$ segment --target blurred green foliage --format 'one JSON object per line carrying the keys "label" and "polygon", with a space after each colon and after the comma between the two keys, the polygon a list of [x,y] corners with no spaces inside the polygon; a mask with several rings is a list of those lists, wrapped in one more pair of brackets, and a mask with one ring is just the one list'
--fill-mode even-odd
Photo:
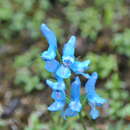
{"label": "blurred green foliage", "polygon": [[44,68],[44,62],[41,60],[40,55],[40,49],[38,48],[32,47],[34,48],[32,48],[23,54],[15,57],[14,67],[16,68],[16,76],[15,81],[16,85],[20,85],[23,86],[26,92],[31,92],[31,91],[36,89],[39,90],[43,89],[44,86],[42,82],[40,82],[44,80],[42,79],[47,79],[45,78],[49,76],[49,74]]}
{"label": "blurred green foliage", "polygon": [[122,0],[110,0],[106,2],[106,0],[94,0],[95,5],[98,10],[99,10],[101,14],[103,13],[102,17],[104,26],[108,26],[109,27],[113,30],[117,29],[115,28],[119,26],[118,24],[118,20],[122,18],[122,17],[128,13],[127,7],[126,9],[124,5],[126,3]]}
{"label": "blurred green foliage", "polygon": [[2,22],[1,26],[0,24],[1,29],[0,34],[0,38],[1,36],[3,41],[4,40],[6,41],[14,37],[13,36],[13,35],[19,32],[19,33],[24,30],[28,31],[25,33],[29,32],[28,34],[34,38],[38,37],[39,33],[39,27],[40,25],[45,19],[46,12],[51,8],[50,2],[46,0],[42,1],[38,0],[10,0],[0,0],[0,19]]}
{"label": "blurred green foliage", "polygon": [[120,33],[116,33],[114,36],[113,41],[113,47],[115,47],[115,48],[119,54],[125,55],[129,57],[130,57],[130,29],[125,29],[124,32]]}
{"label": "blurred green foliage", "polygon": [[60,129],[65,130],[70,130],[74,129],[75,130],[80,130],[78,129],[83,130],[83,128],[81,124],[76,121],[78,119],[76,117],[69,119],[66,120],[66,122],[63,118],[59,117],[62,115],[58,112],[57,113],[53,113],[52,116],[52,122],[50,122],[50,130],[62,130]]}
{"label": "blurred green foliage", "polygon": [[0,119],[0,129],[4,129],[7,125],[7,122],[3,120]]}
{"label": "blurred green foliage", "polygon": [[105,85],[106,90],[105,94],[106,92],[106,96],[107,94],[109,98],[110,108],[108,109],[109,115],[109,117],[110,115],[112,119],[116,119],[117,117],[120,118],[124,118],[128,115],[130,115],[130,108],[129,110],[130,106],[129,105],[125,105],[126,103],[127,101],[128,103],[129,96],[128,91],[125,90],[126,84],[125,86],[125,82],[121,81],[121,79],[120,79],[118,74],[116,73],[112,75],[111,78],[112,79],[108,79]]}
{"label": "blurred green foliage", "polygon": [[[90,39],[95,42],[94,47],[98,38],[103,37],[100,33],[104,33],[104,30],[110,29],[112,38],[108,36],[110,40],[110,43],[108,43],[109,53],[104,51],[103,53],[98,53],[101,51],[100,48],[96,48],[99,52],[92,53],[88,52],[84,59],[89,59],[92,63],[90,66],[90,71],[96,71],[99,73],[99,77],[103,86],[104,84],[104,90],[103,87],[97,89],[101,94],[108,99],[110,105],[107,109],[107,118],[116,120],[123,119],[130,115],[130,107],[128,99],[130,99],[126,86],[126,82],[121,79],[122,75],[122,71],[120,73],[118,60],[119,54],[124,55],[130,58],[130,30],[127,25],[121,24],[121,23],[126,17],[126,22],[127,24],[128,8],[124,0],[108,0],[110,1],[102,0],[74,0],[76,1],[68,0],[58,0],[60,1],[52,0],[0,0],[0,29],[1,27],[0,36],[0,43],[13,43],[12,41],[15,39],[21,39],[23,34],[32,39],[32,40],[36,40],[40,37],[42,37],[39,28],[41,23],[47,23],[50,28],[56,33],[57,37],[59,43],[64,43],[67,35],[76,34],[80,38],[86,38]],[[24,88],[25,92],[29,93],[35,90],[39,90],[44,89],[44,85],[43,81],[51,75],[44,69],[45,63],[41,60],[40,55],[41,49],[36,46],[31,46],[29,49],[16,56],[14,62],[14,68],[16,69],[15,84]],[[73,119],[66,122],[63,127],[63,120],[59,124],[59,115],[55,114],[53,117],[54,122],[49,122],[52,130],[71,129],[82,129],[82,126]],[[44,125],[40,120],[40,116],[36,113],[32,113],[28,120],[28,124],[24,130],[39,130],[48,126]],[[126,126],[121,121],[116,124],[109,124],[108,129],[121,130],[119,129],[129,130],[130,126]],[[1,130],[7,124],[2,120],[0,120],[0,126]],[[25,45],[23,42],[23,46]],[[113,50],[115,51],[113,54]]]}
{"label": "blurred green foliage", "polygon": [[88,53],[86,57],[85,58],[85,59],[89,59],[91,62],[90,69],[91,71],[95,71],[98,72],[100,78],[104,79],[105,78],[106,78],[112,73],[116,71],[117,71],[118,67],[117,69],[117,63],[118,65],[117,61],[116,56],[111,54],[111,55],[102,54],[100,55],[93,53]]}
{"label": "blurred green foliage", "polygon": [[[92,0],[91,2],[87,2],[84,0],[76,0],[75,2],[68,0],[60,0],[60,1],[56,3],[62,8],[60,12],[58,11],[59,15],[56,16],[55,14],[59,8],[55,8],[56,11],[53,14],[53,4],[51,1],[47,0],[39,1],[41,0],[23,0],[21,3],[21,0],[0,0],[0,6],[1,4],[0,13],[0,19],[2,24],[0,25],[1,29],[0,36],[2,38],[0,41],[1,43],[5,43],[5,42],[19,34],[19,37],[22,32],[23,32],[34,39],[38,38],[40,34],[39,29],[40,24],[44,22],[44,23],[47,22],[50,27],[55,30],[56,33],[58,37],[63,43],[64,39],[64,33],[65,33],[62,28],[64,25],[69,29],[74,32],[74,30],[80,32],[81,37],[89,37],[94,40],[97,38],[97,35],[106,25],[110,27],[112,30],[116,28],[117,30],[120,26],[120,24],[118,24],[118,20],[128,13],[127,8],[125,8],[123,0],[110,0],[106,2],[105,0]],[[65,21],[69,22],[69,26],[66,26]],[[60,19],[62,18],[63,20]]]}
{"label": "blurred green foliage", "polygon": [[110,124],[109,122],[108,129],[106,130],[129,130],[130,128],[130,124],[126,125],[125,125],[123,121],[117,121],[119,122],[112,124],[113,123]]}
{"label": "blurred green foliage", "polygon": [[47,124],[43,124],[39,119],[40,116],[38,112],[33,112],[28,119],[28,126],[25,126],[24,130],[41,130],[48,129],[48,128]]}
{"label": "blurred green foliage", "polygon": [[82,10],[77,8],[74,6],[68,6],[66,7],[64,13],[65,11],[68,20],[72,23],[73,23],[73,26],[78,29],[78,27],[81,31],[81,36],[84,37],[88,37],[88,36],[93,39],[95,39],[97,35],[98,31],[100,31],[100,30],[102,26],[100,20],[101,20],[100,17],[102,16],[100,16],[98,11],[94,8],[86,8],[82,9]]}

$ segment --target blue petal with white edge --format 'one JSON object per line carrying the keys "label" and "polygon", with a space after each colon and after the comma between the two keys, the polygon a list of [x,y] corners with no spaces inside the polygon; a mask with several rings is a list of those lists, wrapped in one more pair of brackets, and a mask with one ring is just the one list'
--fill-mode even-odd
{"label": "blue petal with white edge", "polygon": [[52,72],[52,73],[56,72],[57,69],[60,65],[58,61],[54,59],[55,60],[51,60],[45,61],[45,68],[48,72]]}
{"label": "blue petal with white edge", "polygon": [[64,64],[68,66],[74,62],[74,55],[76,44],[76,37],[75,36],[71,36],[68,42],[64,45],[63,52],[62,60]]}
{"label": "blue petal with white edge", "polygon": [[52,90],[62,90],[60,91],[65,90],[65,84],[63,80],[58,82],[54,82],[50,80],[46,80],[46,82],[51,89],[52,87]]}
{"label": "blue petal with white edge", "polygon": [[82,107],[81,103],[79,102],[81,101],[71,101],[69,105],[69,108],[73,111],[80,112]]}
{"label": "blue petal with white edge", "polygon": [[50,29],[48,27],[46,24],[41,24],[41,31],[43,35],[47,40],[49,44],[49,48],[51,48],[55,50],[57,49],[57,41],[55,33]]}
{"label": "blue petal with white edge", "polygon": [[70,77],[71,76],[71,72],[70,69],[62,64],[57,70],[56,73],[57,76],[62,78],[65,79]]}
{"label": "blue petal with white edge", "polygon": [[96,108],[92,108],[90,111],[90,113],[89,113],[92,119],[94,120],[98,118],[100,114],[100,113]]}
{"label": "blue petal with white edge", "polygon": [[82,62],[76,61],[70,66],[73,72],[77,73],[86,71],[89,67],[87,66],[90,64],[90,60],[87,60]]}
{"label": "blue petal with white edge", "polygon": [[55,50],[52,48],[48,48],[48,50],[47,50],[43,52],[42,51],[41,58],[46,61],[48,60],[52,60],[55,59],[56,55],[56,50]]}
{"label": "blue petal with white edge", "polygon": [[53,90],[52,93],[51,98],[52,96],[52,100],[53,99],[56,101],[63,101],[64,102],[66,98],[66,95],[64,89],[63,91],[57,90]]}
{"label": "blue petal with white edge", "polygon": [[79,101],[80,99],[80,89],[81,83],[79,78],[78,75],[72,83],[71,86],[71,100],[75,101]]}
{"label": "blue petal with white edge", "polygon": [[93,73],[92,74],[88,80],[85,85],[85,89],[88,101],[90,103],[96,104],[97,106],[101,106],[103,104],[107,102],[107,100],[103,98],[100,97],[96,92],[95,87],[98,76],[99,75],[95,72]]}
{"label": "blue petal with white edge", "polygon": [[48,108],[48,110],[53,112],[58,111],[59,111],[63,110],[65,103],[66,102],[56,101],[55,102],[51,104]]}
{"label": "blue petal with white edge", "polygon": [[78,115],[78,112],[76,111],[74,111],[68,107],[62,114],[62,116],[66,121],[66,117],[73,117]]}
{"label": "blue petal with white edge", "polygon": [[106,104],[107,100],[103,98],[96,94],[94,95],[88,95],[87,97],[89,102],[97,104],[95,105],[97,106],[102,106],[105,102]]}

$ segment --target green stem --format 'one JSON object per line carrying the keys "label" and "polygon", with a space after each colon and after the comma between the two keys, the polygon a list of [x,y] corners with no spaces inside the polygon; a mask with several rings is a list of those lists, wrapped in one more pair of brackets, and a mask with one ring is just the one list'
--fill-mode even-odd
{"label": "green stem", "polygon": [[60,51],[56,51],[57,57],[60,62],[61,60],[61,56],[59,52]]}
{"label": "green stem", "polygon": [[68,89],[70,86],[70,78],[66,79],[65,78],[65,82]]}
{"label": "green stem", "polygon": [[70,78],[66,79],[65,80],[66,88],[68,89],[66,89],[68,96],[70,93]]}
{"label": "green stem", "polygon": [[84,122],[82,112],[79,113],[79,114],[82,125],[84,130],[87,130],[86,126]]}
{"label": "green stem", "polygon": [[93,121],[94,130],[97,130],[96,125],[96,120]]}

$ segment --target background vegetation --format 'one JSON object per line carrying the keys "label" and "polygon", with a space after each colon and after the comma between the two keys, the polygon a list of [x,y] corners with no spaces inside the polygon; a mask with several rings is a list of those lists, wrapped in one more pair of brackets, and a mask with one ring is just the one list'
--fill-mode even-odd
{"label": "background vegetation", "polygon": [[[86,59],[90,59],[92,63],[90,68],[90,72],[95,71],[99,72],[99,78],[97,86],[97,91],[103,96],[109,100],[109,104],[105,105],[102,110],[101,117],[95,121],[89,120],[87,116],[88,110],[87,106],[83,111],[84,120],[83,121],[88,129],[92,128],[100,130],[129,130],[130,128],[130,77],[130,14],[129,10],[130,6],[130,0],[108,0],[110,1],[102,0],[10,0],[0,0],[0,78],[0,129],[5,130],[60,130],[70,130],[74,129],[76,130],[83,129],[81,121],[78,117],[69,119],[66,122],[59,118],[59,113],[51,113],[47,111],[47,107],[51,102],[50,94],[51,92],[45,83],[45,79],[52,76],[44,69],[44,64],[40,57],[40,53],[47,48],[47,43],[41,34],[39,28],[41,23],[46,23],[56,33],[60,51],[63,45],[68,39],[73,34],[77,36],[77,43],[76,54],[81,60]],[[84,79],[82,79],[83,83]]]}

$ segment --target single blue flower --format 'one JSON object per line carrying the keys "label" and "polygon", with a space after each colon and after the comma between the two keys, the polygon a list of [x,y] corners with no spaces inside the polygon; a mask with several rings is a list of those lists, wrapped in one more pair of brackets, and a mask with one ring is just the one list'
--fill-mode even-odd
{"label": "single blue flower", "polygon": [[61,64],[61,65],[57,70],[56,75],[58,75],[60,77],[65,79],[70,77],[71,75],[71,71],[69,70],[72,70],[75,74],[79,74],[85,76],[83,77],[89,78],[89,75],[83,72],[86,71],[88,68],[88,64],[89,66],[90,62],[89,60],[81,62],[77,61],[75,61],[75,56],[74,56],[76,44],[76,38],[75,36],[71,36],[68,42],[64,45],[62,59],[63,64]]}
{"label": "single blue flower", "polygon": [[51,60],[55,58],[56,56],[57,44],[57,40],[55,35],[54,32],[49,29],[46,24],[42,24],[41,27],[41,31],[43,35],[43,37],[44,35],[47,40],[49,44],[48,50],[45,51],[41,54],[41,58],[44,60]]}
{"label": "single blue flower", "polygon": [[61,64],[61,65],[58,69],[56,73],[56,75],[60,77],[65,79],[70,77],[71,76],[71,72],[69,68],[69,67],[74,61],[74,57],[75,59],[74,54],[76,42],[76,37],[75,36],[71,36],[68,42],[64,45],[63,52],[62,60],[63,64]]}
{"label": "single blue flower", "polygon": [[53,90],[52,95],[51,94],[52,99],[56,100],[48,107],[49,112],[50,111],[54,111],[52,112],[59,111],[63,110],[63,109],[65,105],[65,99],[66,97],[65,92],[63,89],[62,91],[58,90]]}
{"label": "single blue flower", "polygon": [[79,77],[76,77],[74,81],[73,83],[72,81],[71,88],[71,100],[68,107],[65,111],[62,116],[66,119],[66,117],[72,117],[78,115],[78,114],[81,110],[82,107],[80,101],[80,87],[81,85]]}
{"label": "single blue flower", "polygon": [[76,61],[72,64],[71,65],[70,67],[73,72],[77,74],[80,74],[87,78],[91,77],[88,75],[90,74],[83,73],[90,68],[87,66],[90,64],[90,60],[87,60],[82,62]]}
{"label": "single blue flower", "polygon": [[54,103],[51,104],[48,108],[48,110],[53,111],[59,111],[63,109],[65,104],[66,95],[64,89],[65,91],[65,84],[63,80],[61,79],[60,78],[58,82],[54,82],[50,80],[46,80],[46,82],[48,85],[52,90],[52,95],[51,96],[53,100],[54,98]]}
{"label": "single blue flower", "polygon": [[[96,92],[95,87],[98,76],[99,75],[95,72],[93,73],[92,74],[88,80],[85,85],[86,96],[88,100],[88,102],[92,109],[91,111],[91,115],[93,118],[92,113],[94,113],[96,115],[95,113],[98,113],[95,107],[98,106],[102,106],[105,102],[106,104],[106,99],[103,98],[99,96]],[[95,115],[94,117],[96,117]]]}

